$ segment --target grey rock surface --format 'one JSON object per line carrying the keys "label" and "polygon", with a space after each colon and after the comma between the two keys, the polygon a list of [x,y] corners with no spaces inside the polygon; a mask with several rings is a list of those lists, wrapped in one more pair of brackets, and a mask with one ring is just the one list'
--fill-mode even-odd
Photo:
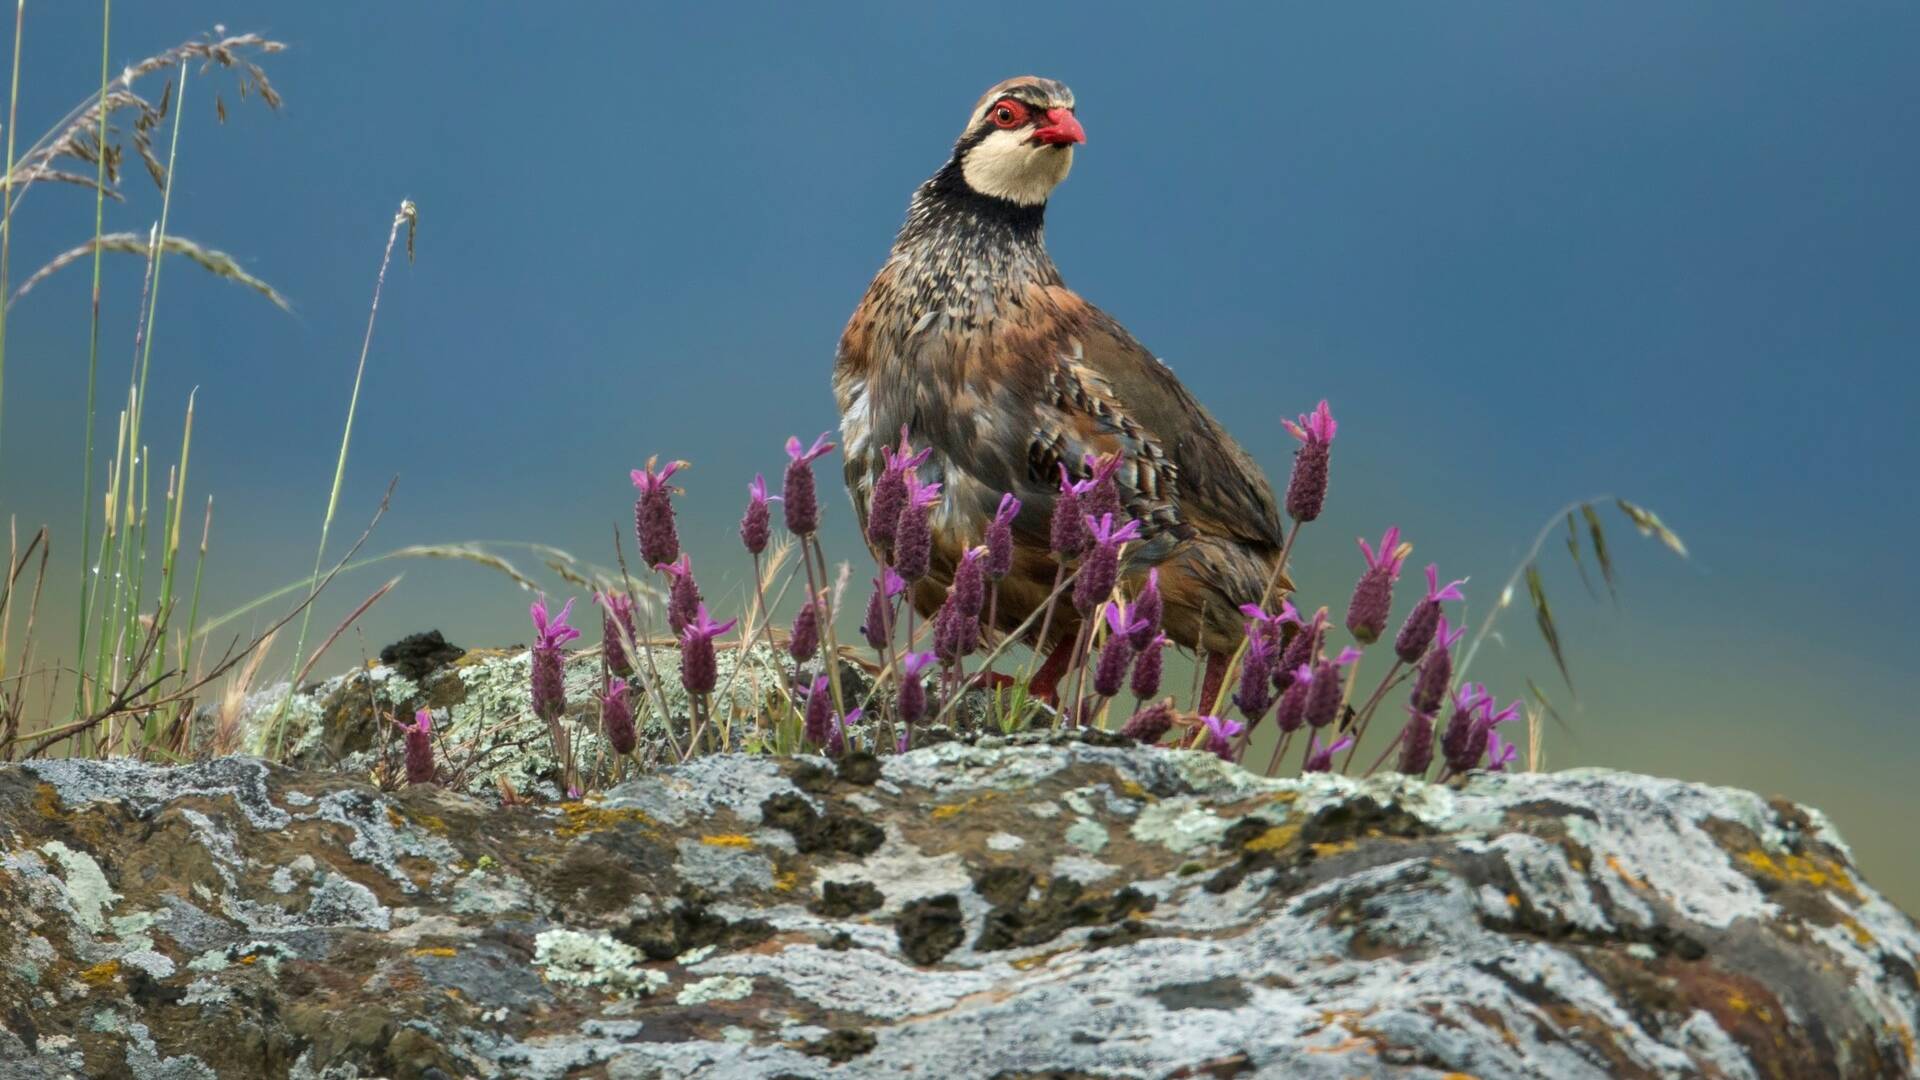
{"label": "grey rock surface", "polygon": [[44,762],[0,769],[0,1077],[1428,1077],[1900,1077],[1916,1075],[1920,937],[1912,921],[1857,878],[1845,846],[1819,813],[1743,792],[1619,773],[1474,774],[1448,785],[1324,776],[1265,781],[1206,756],[1038,739],[944,744],[882,761],[719,756],[632,780],[589,801],[503,807],[431,786],[387,794],[336,773],[297,772],[238,757],[177,769],[111,762]]}

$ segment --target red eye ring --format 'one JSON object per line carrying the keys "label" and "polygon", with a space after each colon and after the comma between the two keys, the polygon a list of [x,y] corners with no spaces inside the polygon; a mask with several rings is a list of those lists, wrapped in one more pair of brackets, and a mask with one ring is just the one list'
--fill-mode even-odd
{"label": "red eye ring", "polygon": [[1003,129],[1017,128],[1027,122],[1028,116],[1027,108],[1020,102],[1010,98],[1005,98],[996,103],[989,113],[989,117],[996,126]]}

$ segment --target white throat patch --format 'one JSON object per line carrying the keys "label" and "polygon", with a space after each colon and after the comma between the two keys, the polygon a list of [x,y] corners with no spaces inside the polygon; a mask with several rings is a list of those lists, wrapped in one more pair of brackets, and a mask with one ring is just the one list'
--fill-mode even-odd
{"label": "white throat patch", "polygon": [[1073,150],[1071,146],[1036,145],[1029,142],[1031,132],[996,130],[971,149],[962,163],[964,180],[976,192],[1028,206],[1044,203],[1055,186],[1065,179],[1072,165]]}

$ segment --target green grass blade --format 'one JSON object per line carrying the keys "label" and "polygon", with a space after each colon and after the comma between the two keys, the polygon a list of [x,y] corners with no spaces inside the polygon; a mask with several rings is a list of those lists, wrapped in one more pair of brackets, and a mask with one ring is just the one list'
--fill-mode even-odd
{"label": "green grass blade", "polygon": [[1570,692],[1574,691],[1559,635],[1544,588],[1542,578],[1537,563],[1530,563],[1525,572],[1527,588],[1540,632],[1548,647]]}
{"label": "green grass blade", "polygon": [[[97,389],[101,319],[102,250],[100,244],[103,234],[107,155],[102,152],[96,155],[96,208],[94,231],[88,373],[84,423],[84,442],[81,555],[81,589],[76,657],[83,670],[87,649],[88,618],[97,563],[90,565],[85,561],[92,544],[92,523]],[[111,0],[103,0],[103,8],[98,146],[106,147],[110,64],[109,40],[111,20]],[[76,720],[85,705],[85,679],[76,679]]]}
{"label": "green grass blade", "polygon": [[1581,507],[1589,532],[1596,559],[1610,595],[1617,601],[1616,580],[1614,567],[1600,518],[1590,502]]}

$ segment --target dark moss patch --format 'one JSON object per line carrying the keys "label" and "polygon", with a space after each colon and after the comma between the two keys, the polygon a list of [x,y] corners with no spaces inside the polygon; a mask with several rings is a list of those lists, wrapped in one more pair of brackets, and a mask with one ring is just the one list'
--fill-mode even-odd
{"label": "dark moss patch", "polygon": [[770,924],[760,919],[728,920],[710,911],[702,894],[689,889],[670,911],[658,912],[631,920],[628,925],[613,932],[615,939],[639,949],[652,960],[671,959],[693,949],[709,945],[728,950],[750,947],[772,937],[774,930]]}
{"label": "dark moss patch", "polygon": [[965,929],[957,895],[947,893],[914,901],[904,906],[896,921],[896,930],[902,951],[917,964],[928,965],[936,963],[964,941]]}
{"label": "dark moss patch", "polygon": [[450,665],[465,655],[466,650],[448,643],[438,629],[409,635],[381,649],[379,656],[382,663],[392,667],[408,679],[418,682],[437,669]]}
{"label": "dark moss patch", "polygon": [[820,947],[832,951],[849,951],[853,946],[853,940],[850,934],[844,930],[836,933]]}
{"label": "dark moss patch", "polygon": [[822,896],[809,906],[809,910],[816,914],[828,917],[844,918],[873,911],[884,904],[884,896],[876,886],[867,881],[825,881],[823,885]]}
{"label": "dark moss patch", "polygon": [[1086,895],[1085,887],[1071,878],[1054,878],[1040,896],[1030,901],[1025,898],[1027,890],[1023,885],[1016,894],[1009,885],[1004,891],[1008,901],[997,904],[984,921],[975,947],[983,952],[1037,945],[1053,940],[1070,928],[1108,925],[1153,908],[1155,901],[1130,885],[1110,894]]}
{"label": "dark moss patch", "polygon": [[820,814],[799,794],[788,792],[768,797],[760,806],[763,821],[770,826],[788,832],[794,839],[798,851],[805,853],[828,851],[863,856],[877,850],[884,842],[885,834],[882,828],[862,818],[836,813]]}
{"label": "dark moss patch", "polygon": [[1112,926],[1096,928],[1088,934],[1087,945],[1090,950],[1095,950],[1126,945],[1157,935],[1146,923],[1136,919],[1125,919]]}
{"label": "dark moss patch", "polygon": [[838,764],[838,778],[847,783],[862,786],[871,786],[879,780],[881,775],[881,765],[879,759],[869,751],[856,751],[841,758]]}
{"label": "dark moss patch", "polygon": [[791,775],[792,782],[803,791],[816,794],[823,794],[830,791],[837,778],[836,773],[830,765],[814,759],[804,759],[796,765]]}
{"label": "dark moss patch", "polygon": [[1150,993],[1163,1007],[1172,1010],[1200,1009],[1217,1010],[1234,1010],[1251,1002],[1251,994],[1238,977],[1224,977],[1204,981],[1171,985],[1156,989]]}
{"label": "dark moss patch", "polygon": [[807,1054],[825,1058],[836,1065],[843,1064],[872,1051],[877,1045],[877,1039],[870,1031],[854,1028],[834,1028],[825,1036],[803,1044],[802,1051]]}
{"label": "dark moss patch", "polygon": [[1036,879],[1033,872],[1017,866],[993,866],[972,874],[975,891],[996,907],[1015,906],[1025,901]]}

